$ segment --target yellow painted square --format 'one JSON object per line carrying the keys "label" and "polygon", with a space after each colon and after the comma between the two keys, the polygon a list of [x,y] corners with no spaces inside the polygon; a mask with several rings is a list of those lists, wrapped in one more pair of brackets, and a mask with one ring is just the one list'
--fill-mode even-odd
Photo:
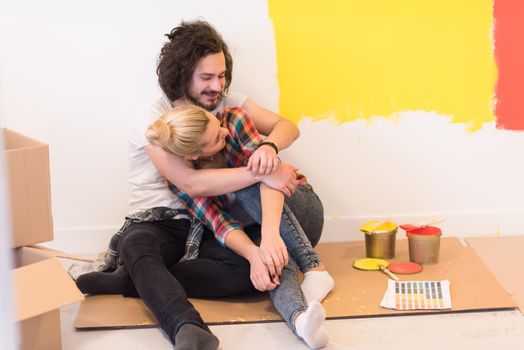
{"label": "yellow painted square", "polygon": [[409,110],[435,111],[443,115],[450,115],[453,121],[466,123],[470,129],[481,128],[482,122],[493,121],[492,103],[497,74],[491,39],[493,21],[491,0],[356,0],[322,1],[315,0],[295,1],[268,0],[270,16],[274,22],[280,94],[280,113],[295,122],[305,117],[321,118],[331,116],[342,122],[375,116],[389,116],[397,112]]}

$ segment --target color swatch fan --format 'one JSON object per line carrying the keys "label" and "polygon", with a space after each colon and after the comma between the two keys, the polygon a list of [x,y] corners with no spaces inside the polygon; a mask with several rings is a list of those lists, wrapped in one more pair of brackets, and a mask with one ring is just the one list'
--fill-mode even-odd
{"label": "color swatch fan", "polygon": [[379,306],[386,308],[400,310],[418,310],[441,309],[448,309],[452,308],[450,295],[449,280],[437,281],[405,281],[401,282],[388,280],[388,287]]}

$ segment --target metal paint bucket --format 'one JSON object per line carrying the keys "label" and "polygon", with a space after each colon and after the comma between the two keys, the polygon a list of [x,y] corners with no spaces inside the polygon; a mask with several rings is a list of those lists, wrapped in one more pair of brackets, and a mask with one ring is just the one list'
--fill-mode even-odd
{"label": "metal paint bucket", "polygon": [[408,230],[407,233],[409,248],[409,253],[410,261],[420,264],[429,265],[438,263],[439,257],[441,230],[438,228],[430,226],[426,226],[413,230]]}
{"label": "metal paint bucket", "polygon": [[396,234],[398,228],[397,225],[391,222],[383,222],[376,225],[372,222],[364,225],[361,230],[365,235],[366,257],[370,258],[389,259],[393,258],[395,256]]}

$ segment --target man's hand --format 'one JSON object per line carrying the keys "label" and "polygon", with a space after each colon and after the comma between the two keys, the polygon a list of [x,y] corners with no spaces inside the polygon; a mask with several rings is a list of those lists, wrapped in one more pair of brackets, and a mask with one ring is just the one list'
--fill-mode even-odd
{"label": "man's hand", "polygon": [[250,263],[250,278],[255,288],[260,291],[268,291],[273,289],[278,286],[271,280],[270,275],[268,268],[264,262],[261,251],[259,248],[250,255],[248,260]]}
{"label": "man's hand", "polygon": [[279,278],[282,272],[282,269],[287,265],[288,261],[288,252],[284,242],[278,232],[271,234],[268,232],[263,232],[261,241],[260,248],[262,254],[262,258],[269,270],[272,281],[278,285],[279,283],[280,285]]}
{"label": "man's hand", "polygon": [[271,173],[277,169],[280,162],[275,149],[269,145],[263,145],[256,149],[255,151],[248,160],[247,169],[255,175],[267,175]]}
{"label": "man's hand", "polygon": [[285,195],[289,197],[295,192],[297,184],[297,174],[298,168],[288,164],[282,163],[275,171],[268,175],[264,175],[261,179],[261,182],[272,188],[281,192]]}

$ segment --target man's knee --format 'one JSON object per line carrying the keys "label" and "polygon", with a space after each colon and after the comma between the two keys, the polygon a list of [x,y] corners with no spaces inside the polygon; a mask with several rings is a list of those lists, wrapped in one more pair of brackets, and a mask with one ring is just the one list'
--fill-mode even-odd
{"label": "man's knee", "polygon": [[129,263],[139,257],[155,251],[155,247],[156,241],[151,233],[144,229],[141,229],[139,225],[134,226],[130,227],[122,239],[119,246],[119,254],[124,263],[128,262]]}

